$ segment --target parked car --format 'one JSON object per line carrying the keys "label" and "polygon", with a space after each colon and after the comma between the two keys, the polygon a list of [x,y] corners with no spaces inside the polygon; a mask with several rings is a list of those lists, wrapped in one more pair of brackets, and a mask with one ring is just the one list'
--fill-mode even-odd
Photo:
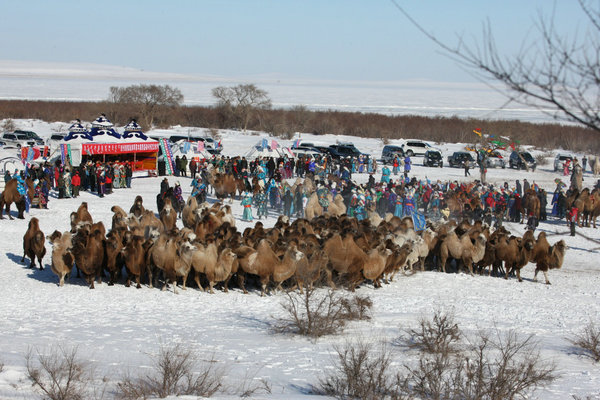
{"label": "parked car", "polygon": [[329,153],[333,159],[338,159],[348,157],[358,157],[362,155],[368,159],[369,155],[361,152],[352,144],[339,144],[337,145],[333,145],[329,146]]}
{"label": "parked car", "polygon": [[401,146],[391,145],[385,145],[382,151],[382,157],[381,155],[382,161],[385,165],[386,164],[392,163],[393,160],[396,155],[399,157],[404,158],[404,151],[403,151]]}
{"label": "parked car", "polygon": [[477,167],[477,163],[471,153],[464,151],[458,151],[460,152],[455,152],[450,156],[448,158],[448,163],[450,167],[464,167],[465,161],[471,169]]}
{"label": "parked car", "polygon": [[314,157],[322,155],[322,153],[312,148],[299,146],[301,147],[296,148],[292,148],[290,149],[296,158],[297,157],[303,156],[304,157]]}
{"label": "parked car", "polygon": [[443,166],[443,160],[441,152],[440,152],[436,150],[429,150],[425,152],[423,159],[423,165],[425,166],[434,167],[438,167],[442,168]]}
{"label": "parked car", "polygon": [[37,143],[32,139],[28,139],[25,134],[7,133],[9,132],[3,134],[1,139],[7,146],[11,146],[19,148],[24,147],[33,146]]}
{"label": "parked car", "polygon": [[495,151],[487,155],[485,159],[485,166],[488,168],[506,168],[506,162],[502,156],[499,152]]}
{"label": "parked car", "polygon": [[563,169],[564,165],[567,160],[571,161],[569,164],[569,170],[572,170],[572,162],[574,158],[571,154],[562,153],[558,153],[555,158],[554,161],[554,171],[558,171]]}
{"label": "parked car", "polygon": [[27,138],[35,141],[36,145],[42,145],[44,144],[44,140],[36,133],[32,131],[19,130],[15,130],[14,133],[18,135],[21,134],[21,135],[25,135]]}
{"label": "parked car", "polygon": [[437,150],[428,143],[420,140],[407,140],[402,146],[403,153],[411,157],[417,155],[424,155],[426,151],[431,150]]}
{"label": "parked car", "polygon": [[533,157],[529,152],[521,152],[513,151],[510,156],[509,161],[509,167],[511,168],[522,169],[529,168],[535,171],[537,164],[536,160]]}

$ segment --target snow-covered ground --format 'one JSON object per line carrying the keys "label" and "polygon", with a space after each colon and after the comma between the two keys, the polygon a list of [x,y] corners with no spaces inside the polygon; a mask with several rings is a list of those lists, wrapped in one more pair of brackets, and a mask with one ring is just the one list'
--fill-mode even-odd
{"label": "snow-covered ground", "polygon": [[[53,345],[78,346],[79,354],[90,361],[111,384],[127,371],[142,371],[151,364],[147,354],[155,354],[161,344],[177,342],[187,345],[207,359],[214,357],[227,371],[227,379],[234,386],[248,376],[266,379],[272,386],[272,394],[257,394],[255,398],[312,398],[306,391],[330,367],[333,346],[358,335],[391,341],[423,316],[430,317],[435,309],[453,310],[460,326],[469,334],[481,329],[515,330],[522,335],[533,334],[540,345],[542,357],[556,363],[560,376],[553,384],[535,394],[540,399],[567,399],[574,395],[598,394],[600,386],[600,366],[575,354],[568,338],[591,320],[599,322],[600,310],[599,231],[591,228],[580,229],[582,236],[569,237],[564,222],[551,221],[540,224],[539,230],[548,232],[550,244],[564,238],[569,247],[563,268],[549,273],[552,285],[532,282],[534,267],[530,264],[523,269],[524,282],[479,276],[426,272],[400,278],[378,290],[366,284],[357,291],[371,297],[374,303],[372,320],[352,323],[343,335],[322,338],[316,342],[304,338],[272,334],[269,327],[274,317],[282,315],[280,293],[261,298],[256,290],[246,296],[236,289],[227,294],[219,291],[212,295],[191,288],[178,294],[145,287],[138,290],[118,285],[97,284],[95,290],[89,290],[82,280],[74,278],[63,287],[57,287],[57,277],[49,269],[50,254],[44,258],[45,271],[31,270],[21,261],[23,235],[30,217],[37,217],[45,234],[69,229],[69,214],[85,200],[94,219],[110,226],[112,205],[116,204],[128,210],[136,194],[142,195],[148,208],[156,209],[155,198],[162,178],[135,176],[131,189],[119,189],[102,199],[84,191],[78,199],[51,199],[48,210],[32,209],[25,220],[0,220],[0,363],[5,363],[0,378],[0,399],[32,398],[32,388],[24,376],[24,356],[31,347],[45,349]],[[506,169],[488,170],[488,180],[500,184],[526,178],[552,193],[557,175],[552,170],[552,157],[533,173]],[[243,154],[260,139],[260,134],[226,132],[221,133],[226,155]],[[379,156],[383,145],[382,141],[349,137],[303,135],[302,139],[331,144],[337,141],[353,141],[360,150]],[[412,174],[421,179],[464,180],[463,169],[422,167],[418,157]],[[17,120],[18,128],[31,128],[43,136],[48,136],[57,125]],[[186,199],[190,192],[190,178],[168,177],[171,185],[180,180]],[[241,231],[250,224],[240,221],[242,208],[236,200],[232,206]],[[439,144],[445,157],[464,146]],[[414,357],[395,349],[394,358],[400,363]],[[508,223],[507,228],[516,234],[523,235],[524,225]],[[593,177],[586,172],[584,184],[592,185]],[[277,215],[270,215],[266,225],[273,225]],[[360,183],[368,178],[365,174],[354,176]],[[185,132],[188,128],[178,127],[173,132]],[[217,398],[236,396],[218,394]]]}

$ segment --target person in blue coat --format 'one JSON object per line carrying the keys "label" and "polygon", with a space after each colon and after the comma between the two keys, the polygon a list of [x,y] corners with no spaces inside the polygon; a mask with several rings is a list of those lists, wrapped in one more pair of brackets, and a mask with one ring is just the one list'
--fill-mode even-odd
{"label": "person in blue coat", "polygon": [[390,176],[391,172],[389,168],[386,166],[385,165],[382,169],[382,175],[381,182],[386,184],[390,182]]}
{"label": "person in blue coat", "polygon": [[242,195],[242,199],[241,204],[244,208],[242,218],[245,221],[253,221],[252,210],[251,208],[252,204],[252,196],[249,192],[245,191]]}
{"label": "person in blue coat", "polygon": [[408,178],[408,174],[410,173],[412,164],[411,158],[408,156],[406,156],[404,160],[404,174],[405,178]]}

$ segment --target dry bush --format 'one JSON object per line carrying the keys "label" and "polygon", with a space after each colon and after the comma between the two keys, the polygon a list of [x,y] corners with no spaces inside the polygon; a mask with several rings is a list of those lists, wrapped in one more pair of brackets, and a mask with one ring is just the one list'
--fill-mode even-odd
{"label": "dry bush", "polygon": [[15,130],[16,128],[16,126],[11,118],[8,118],[7,120],[6,118],[2,124],[2,130],[11,132]]}
{"label": "dry bush", "polygon": [[378,344],[361,340],[353,342],[348,342],[343,346],[334,348],[336,355],[333,372],[320,380],[318,386],[312,388],[316,394],[331,396],[340,399],[365,399],[369,400],[382,399],[400,399],[399,381],[397,377],[390,373],[392,361],[390,352],[385,343]]}
{"label": "dry bush", "polygon": [[410,348],[415,348],[426,353],[440,353],[446,355],[454,353],[459,349],[457,347],[461,338],[461,332],[454,320],[454,315],[451,313],[446,313],[438,310],[434,312],[432,320],[428,320],[424,318],[419,319],[419,329],[409,329],[405,331],[408,338],[404,340]]}
{"label": "dry bush", "polygon": [[592,395],[588,395],[584,397],[574,395],[571,397],[575,400],[599,400],[600,398],[600,391],[598,394]]}
{"label": "dry bush", "polygon": [[313,287],[307,287],[302,294],[287,291],[285,299],[281,305],[285,312],[285,316],[276,320],[273,328],[276,333],[293,333],[316,338],[326,335],[335,334],[341,332],[349,321],[369,319],[372,302],[368,297],[354,296],[349,299],[343,298],[342,294],[330,289],[325,292],[317,290]]}
{"label": "dry bush", "polygon": [[156,397],[163,398],[171,396],[191,395],[205,397],[210,397],[222,388],[224,372],[216,366],[214,358],[200,365],[194,352],[178,344],[170,346],[161,346],[159,353],[155,358],[152,372],[148,375],[137,377],[126,376],[117,385],[118,390],[117,397],[121,399],[145,399],[149,397]]}
{"label": "dry bush", "polygon": [[320,380],[318,385],[313,389],[315,393],[330,395],[342,399],[354,398],[367,399],[392,399],[499,400],[521,398],[528,398],[536,389],[552,382],[555,378],[555,366],[542,360],[532,336],[522,338],[512,331],[504,335],[498,333],[493,337],[481,331],[473,341],[459,344],[462,334],[451,317],[438,312],[430,323],[421,322],[419,329],[410,330],[409,345],[418,351],[418,362],[404,365],[402,370],[395,367],[389,351],[383,346],[379,351],[374,344],[362,341],[347,344],[340,348],[334,348],[337,355],[332,372]]}
{"label": "dry bush", "polygon": [[575,335],[573,338],[569,339],[571,343],[578,347],[581,351],[582,354],[593,359],[596,363],[600,361],[600,330],[595,323],[591,322],[586,325],[581,333]]}
{"label": "dry bush", "polygon": [[264,378],[258,378],[257,375],[260,369],[253,372],[247,371],[242,382],[238,388],[233,393],[238,395],[242,398],[249,398],[253,397],[257,394],[263,393],[264,394],[272,394],[272,387],[270,383]]}
{"label": "dry bush", "polygon": [[544,154],[540,154],[536,155],[535,159],[537,163],[537,166],[545,166],[549,164],[548,157],[546,153],[542,153]]}
{"label": "dry bush", "polygon": [[68,348],[60,346],[50,348],[46,355],[37,350],[30,349],[26,355],[26,371],[27,377],[32,383],[36,390],[41,393],[42,397],[52,400],[82,400],[97,397],[93,390],[93,374],[89,365],[78,357],[77,352],[77,348]]}

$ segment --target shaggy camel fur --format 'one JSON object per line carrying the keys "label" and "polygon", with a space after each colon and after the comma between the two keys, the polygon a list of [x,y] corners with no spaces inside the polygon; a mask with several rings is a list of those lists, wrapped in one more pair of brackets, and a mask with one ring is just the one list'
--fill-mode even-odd
{"label": "shaggy camel fur", "polygon": [[198,204],[196,199],[194,196],[190,196],[187,201],[183,209],[182,214],[182,220],[184,227],[194,229],[196,222],[197,216],[196,212],[198,209]]}
{"label": "shaggy camel fur", "polygon": [[316,250],[318,251],[310,252],[308,258],[303,251],[304,257],[298,262],[295,277],[300,293],[303,293],[303,287],[306,286],[311,289],[316,281],[320,278],[321,274],[326,268],[329,260],[326,253],[322,250]]}
{"label": "shaggy camel fur", "polygon": [[96,229],[90,232],[86,229],[79,229],[72,239],[72,250],[77,267],[85,276],[86,280],[89,285],[90,289],[94,289],[94,282],[97,277],[101,283],[101,273],[104,261],[105,252],[104,251],[104,236],[100,230]]}
{"label": "shaggy camel fur", "polygon": [[[392,254],[391,250],[386,248],[384,244],[382,244],[367,253],[367,258],[362,267],[362,274],[364,278],[372,281],[375,287],[381,287],[380,279],[382,278],[388,257]],[[359,285],[364,280],[359,278],[351,284],[353,288]]]}
{"label": "shaggy camel fur", "polygon": [[40,269],[43,270],[42,259],[46,253],[45,244],[45,237],[39,226],[39,221],[36,217],[32,217],[28,224],[28,228],[23,238],[23,245],[24,253],[21,262],[24,262],[25,256],[30,257],[30,268],[35,268],[35,258],[37,257]]}
{"label": "shaggy camel fur", "polygon": [[259,276],[261,285],[261,296],[264,296],[267,291],[267,286],[271,279],[276,283],[278,289],[282,289],[280,284],[296,274],[297,264],[302,258],[303,254],[296,249],[295,245],[290,245],[286,251],[282,260],[278,258],[272,249],[272,244],[267,240],[263,239],[257,246],[257,252],[253,262],[240,265],[246,273],[253,274]]}
{"label": "shaggy camel fur", "polygon": [[515,270],[519,282],[523,282],[519,271],[526,265],[527,265],[533,252],[534,243],[531,239],[523,240],[513,236],[509,238],[505,236],[500,236],[496,245],[496,255],[497,263],[504,262],[505,275],[505,279],[508,279],[509,274]]}
{"label": "shaggy camel fur", "polygon": [[230,278],[232,274],[234,263],[237,257],[230,248],[225,248],[220,253],[216,261],[216,262],[206,265],[204,272],[209,283],[209,293],[214,294],[213,288],[215,283],[224,282]]}
{"label": "shaggy camel fur", "polygon": [[143,205],[143,200],[141,196],[137,195],[134,201],[134,203],[130,209],[129,213],[135,216],[135,217],[140,218],[144,213],[145,209]]}
{"label": "shaggy camel fur", "polygon": [[334,200],[331,194],[327,194],[327,197],[329,204],[327,211],[328,212],[324,212],[323,207],[319,203],[317,195],[315,191],[310,197],[304,210],[306,219],[311,220],[315,217],[320,215],[335,216],[340,216],[346,213],[346,207],[343,202],[343,199],[341,195],[336,195]]}
{"label": "shaggy camel fur", "polygon": [[71,233],[75,233],[79,224],[86,223],[93,224],[93,220],[91,215],[88,210],[88,206],[87,202],[82,202],[78,208],[76,212],[71,213]]}
{"label": "shaggy camel fur", "polygon": [[[24,198],[18,191],[18,182],[16,179],[12,179],[6,183],[4,190],[0,195],[0,219],[4,219],[3,214],[5,207],[9,219],[14,220],[10,212],[10,206],[13,202],[16,205],[19,219],[24,219],[24,212],[26,207]],[[24,181],[27,188],[27,192],[31,200],[34,194],[32,179],[28,178]]]}
{"label": "shaggy camel fur", "polygon": [[113,213],[112,221],[111,230],[126,229],[128,228],[127,220],[128,216],[127,213],[119,206],[115,205],[110,209]]}
{"label": "shaggy camel fur", "polygon": [[550,282],[548,279],[547,271],[550,269],[560,269],[562,266],[567,248],[566,243],[562,240],[553,245],[546,254],[540,255],[536,264],[536,269],[534,275],[534,281],[537,281],[537,275],[539,271],[543,272],[546,282],[549,286]]}
{"label": "shaggy camel fur", "polygon": [[481,233],[477,238],[475,244],[472,243],[468,233],[466,233],[459,238],[454,232],[450,232],[444,239],[440,247],[440,265],[443,272],[446,272],[446,262],[450,257],[463,262],[463,266],[469,269],[469,273],[473,276],[472,264],[480,261],[483,257],[485,253],[486,237]]}
{"label": "shaggy camel fur", "polygon": [[124,247],[122,248],[121,253],[123,257],[127,273],[126,287],[130,287],[132,277],[135,278],[136,284],[136,288],[141,288],[141,277],[145,270],[149,272],[149,286],[152,287],[152,278],[145,259],[145,251],[143,247],[144,243],[144,238],[141,236],[133,235]]}
{"label": "shaggy camel fur", "polygon": [[[177,237],[163,233],[149,249],[146,256],[146,261],[149,267],[155,266],[162,271],[164,276],[164,283],[161,290],[165,291],[169,283],[173,283],[173,291],[177,295],[177,276],[183,277],[183,289],[184,289],[191,266],[191,262],[194,246],[187,242],[179,241]],[[150,281],[152,281],[152,276],[149,277]]]}
{"label": "shaggy camel fur", "polygon": [[54,231],[52,235],[47,238],[52,245],[51,264],[51,270],[59,277],[59,286],[63,286],[65,278],[72,270],[74,259],[73,255],[70,250],[72,246],[72,235],[69,231],[62,234],[58,231]]}
{"label": "shaggy camel fur", "polygon": [[106,257],[106,269],[109,274],[109,281],[108,285],[110,286],[114,285],[120,274],[123,266],[125,265],[124,258],[122,253],[125,234],[127,232],[127,228],[121,228],[119,229],[112,229],[107,235],[105,243]]}
{"label": "shaggy camel fur", "polygon": [[167,232],[169,232],[176,229],[177,213],[174,209],[169,198],[165,198],[164,205],[159,215],[161,221],[163,225],[163,229]]}

